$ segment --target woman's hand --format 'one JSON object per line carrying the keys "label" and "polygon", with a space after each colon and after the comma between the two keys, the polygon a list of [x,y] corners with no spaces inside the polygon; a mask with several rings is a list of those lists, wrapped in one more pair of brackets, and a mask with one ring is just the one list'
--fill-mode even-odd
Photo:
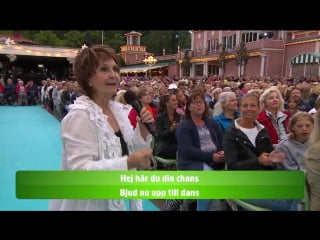
{"label": "woman's hand", "polygon": [[146,140],[146,138],[149,132],[145,125],[146,124],[150,125],[150,129],[154,123],[154,119],[151,113],[144,107],[143,107],[140,112],[140,117],[137,117],[137,121],[139,122],[140,132],[141,130],[141,135],[144,140]]}
{"label": "woman's hand", "polygon": [[154,119],[151,113],[152,112],[146,111],[148,110],[144,107],[143,107],[140,112],[139,122],[140,121],[142,123],[148,123],[152,124],[154,123]]}
{"label": "woman's hand", "polygon": [[268,153],[262,152],[264,153],[261,153],[258,159],[259,159],[259,163],[263,165],[268,166],[272,165],[272,163],[269,156],[271,155]]}
{"label": "woman's hand", "polygon": [[223,162],[225,161],[224,158],[224,151],[219,151],[213,154],[213,161],[219,163],[219,162]]}
{"label": "woman's hand", "polygon": [[176,130],[176,128],[179,126],[179,122],[178,124],[175,120],[170,127],[170,131],[172,132]]}
{"label": "woman's hand", "polygon": [[133,168],[142,169],[140,170],[150,169],[150,159],[152,155],[152,149],[150,148],[143,148],[145,149],[138,150],[130,154],[127,159],[128,169]]}
{"label": "woman's hand", "polygon": [[263,165],[269,166],[273,164],[274,163],[279,163],[283,162],[285,158],[285,154],[279,151],[275,150],[270,153],[262,153],[259,157],[259,162]]}
{"label": "woman's hand", "polygon": [[269,156],[271,162],[275,163],[279,163],[283,162],[285,158],[285,154],[277,150],[275,150],[271,152]]}

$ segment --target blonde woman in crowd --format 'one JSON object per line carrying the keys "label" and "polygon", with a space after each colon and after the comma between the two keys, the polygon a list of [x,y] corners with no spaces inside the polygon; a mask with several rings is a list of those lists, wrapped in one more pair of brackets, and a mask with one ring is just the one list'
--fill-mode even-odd
{"label": "blonde woman in crowd", "polygon": [[309,187],[310,211],[320,211],[320,110],[316,114],[314,127],[309,139],[308,144],[308,148],[304,157],[305,162],[306,166],[306,174]]}
{"label": "blonde woman in crowd", "polygon": [[287,138],[287,132],[288,134],[287,128],[289,121],[289,117],[284,111],[284,100],[280,92],[276,86],[272,86],[263,92],[260,98],[260,107],[261,111],[257,118],[258,122],[262,124],[266,129],[268,133],[273,145],[278,144],[282,140]]}

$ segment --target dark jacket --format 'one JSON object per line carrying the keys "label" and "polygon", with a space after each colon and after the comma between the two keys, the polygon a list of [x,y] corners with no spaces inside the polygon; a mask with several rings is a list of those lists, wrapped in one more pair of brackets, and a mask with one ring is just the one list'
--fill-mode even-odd
{"label": "dark jacket", "polygon": [[[177,142],[175,136],[175,131],[170,132],[170,128],[172,124],[166,112],[162,112],[158,114],[157,114],[155,122],[156,126],[157,138],[155,139],[156,143],[155,148],[155,155],[159,155],[162,152],[167,150],[165,149],[173,148],[177,149]],[[179,123],[181,118],[181,114],[180,116],[176,111],[174,114],[174,122]],[[174,154],[174,159],[176,155]]]}
{"label": "dark jacket", "polygon": [[[205,152],[201,150],[200,145],[200,141],[198,133],[197,128],[193,121],[188,119],[184,119],[176,130],[176,137],[178,144],[178,170],[203,170],[203,163],[205,163],[214,169],[224,169],[225,163],[217,163],[213,162],[213,152]],[[206,118],[205,123],[210,132],[211,137],[217,148],[217,151],[223,150],[222,147],[222,142],[223,134],[221,129],[219,125],[211,118]]]}
{"label": "dark jacket", "polygon": [[225,159],[227,166],[228,170],[269,170],[273,169],[273,167],[260,164],[258,158],[262,152],[269,153],[273,151],[273,146],[267,131],[265,127],[264,127],[256,121],[256,125],[259,131],[255,142],[256,146],[253,145],[245,133],[243,133],[240,129],[236,127],[235,122],[233,122],[229,129],[228,129],[224,135],[223,142],[223,147],[225,150]]}

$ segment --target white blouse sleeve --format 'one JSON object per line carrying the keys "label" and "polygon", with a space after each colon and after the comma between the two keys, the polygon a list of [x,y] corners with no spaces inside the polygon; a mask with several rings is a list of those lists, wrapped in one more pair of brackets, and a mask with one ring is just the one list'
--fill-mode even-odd
{"label": "white blouse sleeve", "polygon": [[61,134],[63,146],[63,168],[73,170],[128,170],[127,161],[127,156],[119,157],[116,156],[108,159],[104,158],[101,152],[101,139],[99,131],[101,131],[94,122],[89,119],[89,116],[85,110],[76,110],[68,113],[61,123]]}

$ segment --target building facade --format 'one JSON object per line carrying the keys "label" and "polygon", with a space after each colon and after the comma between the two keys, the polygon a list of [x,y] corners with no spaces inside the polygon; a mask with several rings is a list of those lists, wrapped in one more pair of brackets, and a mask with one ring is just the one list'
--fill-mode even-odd
{"label": "building facade", "polygon": [[[165,51],[162,56],[156,56],[155,58],[153,53],[147,52],[147,46],[139,44],[142,33],[132,31],[125,34],[126,40],[126,44],[120,47],[121,50],[119,54],[123,60],[125,64],[121,69],[121,74],[128,76],[134,76],[143,75],[151,77],[154,76],[177,76],[179,73],[178,54],[165,55]],[[155,61],[153,62],[146,61],[151,57]]]}
{"label": "building facade", "polygon": [[[249,77],[253,76],[257,77],[290,76],[320,76],[320,69],[319,58],[320,30],[288,31],[283,30],[273,31],[252,30],[244,31],[229,31],[225,30],[221,31],[215,30],[194,30],[192,34],[191,50],[179,53],[179,63],[182,64],[185,58],[185,53],[189,55],[191,65],[190,72],[191,77],[203,76],[222,75],[244,76]],[[246,58],[243,62],[239,55],[241,43],[244,43],[246,54]]]}
{"label": "building facade", "polygon": [[[217,75],[233,76],[258,77],[264,78],[278,76],[288,77],[293,76],[301,76],[305,77],[314,76],[320,77],[320,30],[276,30],[194,30],[191,33],[191,49],[178,49],[176,54],[155,56],[153,53],[147,52],[147,46],[140,44],[141,33],[133,31],[124,34],[127,40],[126,45],[122,46],[119,54],[126,64],[121,69],[122,75],[133,76],[140,74],[144,76],[195,77],[205,77]],[[17,38],[11,39],[7,36],[1,36],[0,41],[0,71],[3,76],[6,69],[36,59],[35,68],[39,65],[54,69],[66,68],[67,75],[72,74],[72,63],[79,49],[69,48],[59,48],[47,46],[34,45],[27,39]],[[157,59],[156,64],[147,64],[143,60],[151,56]],[[65,76],[65,72],[54,75]]]}

